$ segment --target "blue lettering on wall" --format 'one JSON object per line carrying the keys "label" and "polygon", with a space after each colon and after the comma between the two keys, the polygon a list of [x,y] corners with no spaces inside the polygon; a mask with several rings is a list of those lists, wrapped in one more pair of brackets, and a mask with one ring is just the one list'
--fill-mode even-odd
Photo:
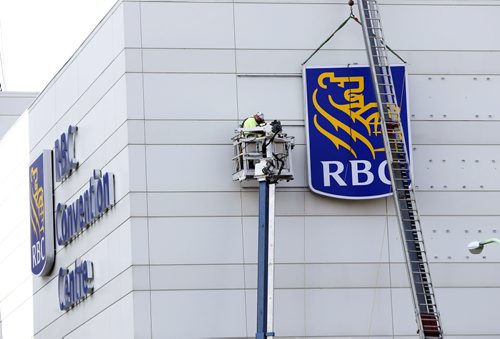
{"label": "blue lettering on wall", "polygon": [[88,260],[82,261],[78,258],[69,269],[61,267],[59,271],[58,280],[59,302],[59,306],[61,310],[68,310],[85,299],[91,294],[93,293],[94,288],[93,284],[94,280],[94,274],[93,263]]}
{"label": "blue lettering on wall", "polygon": [[88,189],[69,205],[59,203],[56,208],[56,239],[58,244],[62,246],[67,244],[71,241],[115,205],[114,174],[107,172],[102,177],[101,170],[94,170],[94,175],[90,178]]}
{"label": "blue lettering on wall", "polygon": [[75,156],[75,137],[77,130],[77,126],[69,126],[67,133],[61,134],[60,139],[56,140],[54,149],[55,157],[55,163],[56,181],[60,182],[66,179],[71,173],[71,171],[76,169],[78,165]]}

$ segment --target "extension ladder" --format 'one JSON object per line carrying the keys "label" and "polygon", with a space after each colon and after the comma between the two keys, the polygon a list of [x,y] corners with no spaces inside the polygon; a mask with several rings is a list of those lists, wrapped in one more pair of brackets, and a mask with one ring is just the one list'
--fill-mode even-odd
{"label": "extension ladder", "polygon": [[416,203],[415,193],[411,183],[410,164],[399,113],[399,108],[387,54],[387,48],[384,41],[382,27],[378,5],[376,0],[359,0],[358,2],[366,47],[383,131],[384,145],[391,176],[391,180],[401,236],[404,247],[408,274],[411,284],[419,335],[421,339],[438,338],[443,338],[442,327],[435,299],[419,216]]}

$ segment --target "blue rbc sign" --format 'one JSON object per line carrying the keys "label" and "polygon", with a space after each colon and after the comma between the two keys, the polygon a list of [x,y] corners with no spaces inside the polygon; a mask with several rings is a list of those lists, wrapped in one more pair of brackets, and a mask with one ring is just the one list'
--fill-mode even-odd
{"label": "blue rbc sign", "polygon": [[[372,83],[369,67],[342,67],[304,68],[304,80],[306,100],[306,121],[308,152],[309,186],[316,193],[332,197],[347,199],[367,199],[383,197],[391,194],[390,176],[385,153],[379,113]],[[408,152],[410,151],[406,88],[406,72],[404,66],[392,66],[391,70],[393,77],[401,120]]]}
{"label": "blue rbc sign", "polygon": [[32,273],[38,276],[48,275],[53,267],[55,255],[53,225],[53,201],[52,197],[53,193],[52,176],[52,152],[46,149],[32,164],[29,169],[30,187],[30,231],[31,245],[30,252]]}

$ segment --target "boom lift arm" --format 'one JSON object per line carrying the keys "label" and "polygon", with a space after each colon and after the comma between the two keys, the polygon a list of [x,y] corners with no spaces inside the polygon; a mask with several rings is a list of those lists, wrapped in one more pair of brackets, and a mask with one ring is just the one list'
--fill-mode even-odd
{"label": "boom lift arm", "polygon": [[275,120],[271,123],[261,127],[251,128],[240,128],[235,131],[235,135],[232,139],[234,152],[233,163],[234,167],[233,180],[238,181],[257,180],[259,184],[259,203],[257,289],[257,324],[256,339],[266,339],[274,336],[274,225],[275,187],[277,182],[281,180],[293,180],[292,159],[292,150],[294,146],[294,137],[290,137],[283,133],[281,123]]}

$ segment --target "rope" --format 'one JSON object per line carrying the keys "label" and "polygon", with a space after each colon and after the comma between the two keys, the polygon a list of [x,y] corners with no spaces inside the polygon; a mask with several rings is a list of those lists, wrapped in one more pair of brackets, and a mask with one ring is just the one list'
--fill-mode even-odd
{"label": "rope", "polygon": [[384,42],[385,47],[394,55],[405,64],[407,64],[407,62],[401,57]]}
{"label": "rope", "polygon": [[[305,61],[300,65],[304,66],[324,45],[332,39],[335,34],[339,31],[352,19],[356,22],[361,26],[363,26],[362,24],[357,17],[353,14],[353,9],[350,1],[349,5],[351,6],[350,10],[350,14],[348,18],[326,39]],[[405,64],[408,63],[400,56],[391,48],[384,42],[383,41],[384,46],[395,56],[401,61]]]}
{"label": "rope", "polygon": [[[392,49],[384,42],[386,41],[382,41],[382,42],[387,49],[400,60],[405,64],[408,63],[401,57]],[[363,27],[362,23],[358,20],[356,19],[355,21],[362,27]]]}
{"label": "rope", "polygon": [[345,26],[349,21],[349,20],[354,19],[355,21],[359,21],[358,20],[353,14],[352,9],[351,7],[351,13],[347,19],[327,38],[308,58],[301,64],[303,66],[329,41],[329,40],[333,38],[333,36]]}

